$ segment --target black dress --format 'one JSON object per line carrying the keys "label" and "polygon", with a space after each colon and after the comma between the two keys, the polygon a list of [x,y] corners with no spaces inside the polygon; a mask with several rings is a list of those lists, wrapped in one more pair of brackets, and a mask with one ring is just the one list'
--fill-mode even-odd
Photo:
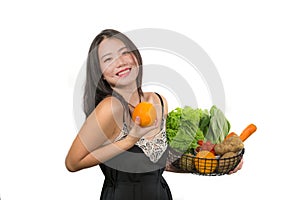
{"label": "black dress", "polygon": [[167,158],[168,149],[164,152],[157,162],[152,162],[145,154],[139,146],[135,145],[133,147],[104,163],[99,165],[105,177],[101,194],[100,200],[172,200],[172,196],[168,185],[162,175],[164,171]]}

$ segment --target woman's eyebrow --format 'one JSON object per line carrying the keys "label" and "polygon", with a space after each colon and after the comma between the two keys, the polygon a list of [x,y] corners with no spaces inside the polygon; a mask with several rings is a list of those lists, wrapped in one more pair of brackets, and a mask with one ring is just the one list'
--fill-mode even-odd
{"label": "woman's eyebrow", "polygon": [[117,51],[120,52],[125,49],[129,49],[125,46],[123,47],[122,47]]}
{"label": "woman's eyebrow", "polygon": [[[101,60],[105,58],[104,57],[111,55],[113,54],[110,52],[105,54],[101,57]],[[129,49],[125,46],[123,47],[122,47],[117,51],[119,52],[123,51],[125,49]]]}

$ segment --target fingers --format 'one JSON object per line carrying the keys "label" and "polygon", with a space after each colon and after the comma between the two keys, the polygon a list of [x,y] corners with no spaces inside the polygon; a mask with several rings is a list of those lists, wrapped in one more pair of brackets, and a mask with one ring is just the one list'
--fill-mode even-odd
{"label": "fingers", "polygon": [[242,169],[243,163],[244,162],[243,157],[235,169],[229,172],[229,174],[232,174],[237,172],[237,171]]}
{"label": "fingers", "polygon": [[141,138],[142,137],[151,131],[157,128],[159,123],[158,122],[156,119],[154,123],[153,124],[153,125],[145,127],[140,126],[141,120],[139,116],[138,116],[135,118],[134,125],[131,130],[130,132],[130,136],[131,135],[137,138]]}
{"label": "fingers", "polygon": [[145,129],[145,130],[149,128],[149,130],[150,130],[154,129],[158,127],[158,120],[156,119],[152,125],[148,126],[142,126],[144,127],[140,126],[141,120],[139,116],[138,115],[135,119],[134,124],[135,122],[135,126],[137,126],[141,128],[141,129]]}
{"label": "fingers", "polygon": [[139,125],[138,126],[140,125],[140,117],[138,115],[135,120],[135,125]]}

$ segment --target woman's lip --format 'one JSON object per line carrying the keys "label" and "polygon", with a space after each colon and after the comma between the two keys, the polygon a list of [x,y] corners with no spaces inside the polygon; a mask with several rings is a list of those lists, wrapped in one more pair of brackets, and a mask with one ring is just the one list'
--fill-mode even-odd
{"label": "woman's lip", "polygon": [[125,75],[130,72],[131,68],[126,68],[124,69],[119,71],[116,75],[121,77]]}

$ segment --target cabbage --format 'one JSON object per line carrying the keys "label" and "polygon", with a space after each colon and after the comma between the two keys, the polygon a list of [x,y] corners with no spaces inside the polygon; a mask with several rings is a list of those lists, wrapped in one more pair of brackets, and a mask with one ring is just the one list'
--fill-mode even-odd
{"label": "cabbage", "polygon": [[209,141],[214,144],[217,144],[222,142],[228,134],[230,129],[230,124],[229,122],[224,115],[222,111],[215,106],[212,106],[210,110],[210,122],[209,126],[208,131],[205,136],[205,139]]}
{"label": "cabbage", "polygon": [[216,106],[212,106],[209,112],[205,109],[203,110],[199,108],[194,109],[189,106],[185,106],[183,109],[178,107],[170,112],[168,114],[166,121],[166,126],[167,140],[171,148],[181,153],[194,153],[194,149],[198,146],[197,142],[200,140],[208,140],[213,143],[218,143],[224,139],[228,133],[230,128],[230,124],[220,109],[219,110]]}
{"label": "cabbage", "polygon": [[173,110],[169,113],[166,121],[166,125],[167,139],[170,147],[177,151],[181,153],[192,152],[197,146],[197,141],[204,138],[203,132],[199,129],[200,118],[202,114],[202,109],[194,109],[188,106],[183,107],[185,108],[177,108]]}

